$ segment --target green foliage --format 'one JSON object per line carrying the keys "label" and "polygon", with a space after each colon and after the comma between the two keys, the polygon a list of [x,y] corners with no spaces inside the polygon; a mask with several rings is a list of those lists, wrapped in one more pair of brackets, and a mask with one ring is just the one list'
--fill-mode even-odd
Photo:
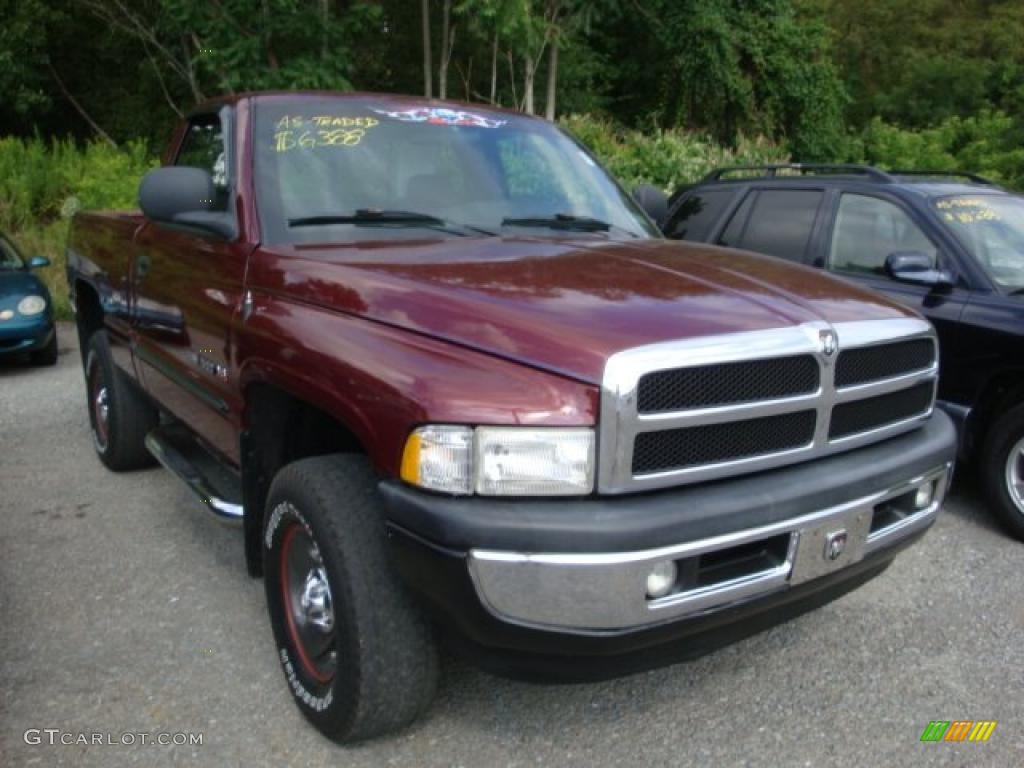
{"label": "green foliage", "polygon": [[858,130],[877,115],[890,122],[912,128],[931,127],[953,116],[975,114],[985,109],[999,109],[1014,115],[1024,104],[1024,48],[1019,44],[1024,34],[1024,5],[1018,0],[799,0],[808,5],[825,10],[834,40],[835,61],[853,101],[847,117]]}
{"label": "green foliage", "polygon": [[6,108],[22,119],[50,106],[51,96],[44,87],[47,81],[46,71],[38,65],[45,60],[47,42],[43,22],[57,18],[61,15],[43,0],[0,0],[0,96]]}
{"label": "green foliage", "polygon": [[624,28],[598,44],[610,47],[619,63],[613,87],[618,98],[616,114],[626,122],[636,126],[684,127],[714,136],[720,143],[734,144],[741,135],[764,135],[786,142],[792,154],[799,160],[824,160],[841,151],[844,141],[843,110],[847,98],[834,64],[823,9],[786,0],[650,0],[643,4],[641,14],[625,20]]}
{"label": "green foliage", "polygon": [[1016,189],[1024,190],[1024,129],[1018,121],[1003,113],[984,111],[977,115],[965,118],[951,117],[933,128],[914,131],[895,126],[876,118],[870,122],[863,134],[854,160],[861,160],[887,168],[930,170],[954,170],[977,173]]}
{"label": "green foliage", "polygon": [[49,143],[36,139],[0,138],[0,229],[12,236],[26,255],[47,255],[52,265],[40,272],[51,291],[59,316],[67,318],[69,311],[64,273],[64,248],[70,217],[79,209],[128,209],[136,207],[137,188],[142,175],[156,164],[143,143],[135,142],[116,150],[106,143],[98,142],[79,147],[69,140],[55,140]]}
{"label": "green foliage", "polygon": [[215,3],[193,0],[163,0],[155,21],[167,27],[166,35],[191,39],[199,89],[206,93],[254,90],[311,88],[318,89],[351,90],[349,75],[353,56],[352,41],[363,29],[379,20],[380,13],[377,5],[355,2],[343,14],[331,13],[329,4],[312,3],[307,0],[279,0],[257,3],[252,0],[225,0]]}
{"label": "green foliage", "polygon": [[593,152],[619,181],[629,190],[642,183],[652,184],[670,193],[682,184],[695,182],[716,167],[786,161],[788,156],[785,148],[762,137],[751,139],[740,136],[734,149],[720,145],[707,136],[680,130],[658,130],[646,133],[621,127],[608,120],[582,115],[571,115],[560,120],[560,124]]}
{"label": "green foliage", "polygon": [[38,138],[32,139],[0,138],[0,229],[18,230],[41,220],[45,222],[70,213],[76,208],[95,209],[134,208],[139,178],[155,164],[144,144],[135,141],[117,149],[98,141],[78,148],[72,140],[57,140],[47,143]]}

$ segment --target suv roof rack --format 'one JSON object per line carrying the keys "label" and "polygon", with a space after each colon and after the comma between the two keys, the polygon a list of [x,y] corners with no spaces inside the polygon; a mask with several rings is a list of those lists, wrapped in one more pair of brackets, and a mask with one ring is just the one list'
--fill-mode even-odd
{"label": "suv roof rack", "polygon": [[739,172],[754,172],[759,171],[767,178],[776,178],[780,170],[797,172],[793,175],[818,174],[854,174],[863,175],[874,181],[889,183],[896,181],[892,175],[874,167],[870,166],[854,164],[823,164],[785,163],[776,164],[732,166],[716,169],[708,174],[702,181],[715,181],[722,180],[724,176]]}
{"label": "suv roof rack", "polygon": [[[744,178],[766,178],[773,179],[779,177],[813,175],[845,175],[854,174],[864,176],[867,180],[883,183],[897,183],[900,177],[943,178],[956,178],[965,179],[972,183],[994,187],[999,185],[989,179],[973,173],[958,171],[934,170],[896,170],[884,171],[875,167],[857,164],[793,163],[746,165],[724,167],[713,170],[703,178],[701,183],[724,180],[727,176],[737,173],[760,173],[760,176],[745,176]],[[779,171],[791,172],[780,175]]]}
{"label": "suv roof rack", "polygon": [[964,178],[974,183],[991,186],[996,186],[995,182],[985,177],[973,173],[958,171],[932,170],[892,170],[887,173],[893,176],[938,177],[937,178],[947,177],[950,178]]}

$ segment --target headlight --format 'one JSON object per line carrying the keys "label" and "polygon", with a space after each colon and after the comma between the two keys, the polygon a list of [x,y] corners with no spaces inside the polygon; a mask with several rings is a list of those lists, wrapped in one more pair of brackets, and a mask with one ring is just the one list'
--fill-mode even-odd
{"label": "headlight", "polygon": [[407,482],[424,488],[456,494],[468,494],[472,492],[472,459],[473,431],[467,427],[451,426],[427,426],[415,430],[407,440],[403,454],[401,476]]}
{"label": "headlight", "polygon": [[416,429],[406,442],[400,474],[405,481],[421,487],[456,494],[475,493],[488,496],[539,496],[586,495],[594,488],[595,432],[589,428],[545,428],[485,427],[429,426]]}
{"label": "headlight", "polygon": [[34,295],[30,295],[25,297],[17,304],[17,309],[20,314],[29,316],[38,314],[44,311],[46,307],[46,301],[42,296]]}

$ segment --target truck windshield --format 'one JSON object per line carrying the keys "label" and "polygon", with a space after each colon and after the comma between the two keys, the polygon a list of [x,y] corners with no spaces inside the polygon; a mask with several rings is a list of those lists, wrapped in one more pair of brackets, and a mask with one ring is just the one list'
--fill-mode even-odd
{"label": "truck windshield", "polygon": [[1001,288],[1012,294],[1024,293],[1024,200],[1014,196],[972,195],[944,197],[933,202],[941,221],[953,232]]}
{"label": "truck windshield", "polygon": [[502,233],[619,238],[655,237],[659,235],[637,206],[584,149],[558,129],[545,121],[485,110],[456,109],[341,97],[258,103],[255,115],[255,175],[264,242],[271,244],[430,237],[482,237]]}

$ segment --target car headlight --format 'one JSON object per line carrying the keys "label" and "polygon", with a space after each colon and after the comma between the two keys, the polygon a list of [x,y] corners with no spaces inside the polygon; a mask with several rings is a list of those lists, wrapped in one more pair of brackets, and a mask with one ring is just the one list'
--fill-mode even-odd
{"label": "car headlight", "polygon": [[44,311],[47,305],[46,301],[42,296],[36,295],[28,295],[21,299],[16,308],[20,314],[29,316],[38,314]]}
{"label": "car headlight", "polygon": [[595,436],[592,428],[548,428],[425,426],[414,431],[406,442],[401,469],[401,479],[423,488],[455,494],[476,494],[490,496],[552,496],[589,494],[594,488]]}

